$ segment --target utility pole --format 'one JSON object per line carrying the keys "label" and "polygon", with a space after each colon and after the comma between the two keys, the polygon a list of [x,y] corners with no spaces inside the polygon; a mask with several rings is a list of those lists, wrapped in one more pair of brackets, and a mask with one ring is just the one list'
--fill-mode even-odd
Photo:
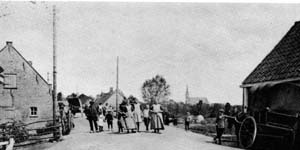
{"label": "utility pole", "polygon": [[48,85],[50,81],[49,76],[49,72],[47,72],[47,79]]}
{"label": "utility pole", "polygon": [[118,86],[119,82],[118,84],[119,76],[119,56],[117,56],[117,68],[116,73],[117,71],[116,78],[116,115],[118,112]]}
{"label": "utility pole", "polygon": [[[57,88],[56,81],[56,72],[57,74],[56,69],[56,7],[57,6],[53,5],[53,96],[52,94],[53,98],[53,126],[56,126],[57,125],[56,120],[56,102],[57,104],[56,96],[57,91],[56,86]],[[56,140],[57,137],[57,133],[55,130],[53,135]]]}

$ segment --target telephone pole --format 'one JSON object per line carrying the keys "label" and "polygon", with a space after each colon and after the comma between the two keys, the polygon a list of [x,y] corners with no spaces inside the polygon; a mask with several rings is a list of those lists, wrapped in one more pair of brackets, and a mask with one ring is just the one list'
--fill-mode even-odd
{"label": "telephone pole", "polygon": [[119,82],[118,84],[119,76],[119,56],[117,56],[117,68],[116,73],[117,71],[116,78],[116,115],[118,112],[118,86]]}
{"label": "telephone pole", "polygon": [[[56,120],[56,105],[57,101],[56,98],[57,92],[56,85],[57,87],[56,82],[56,72],[57,74],[56,69],[56,7],[57,6],[53,5],[53,96],[52,94],[53,98],[53,125],[55,126],[57,125]],[[55,130],[54,133],[54,138],[57,138],[57,134]]]}

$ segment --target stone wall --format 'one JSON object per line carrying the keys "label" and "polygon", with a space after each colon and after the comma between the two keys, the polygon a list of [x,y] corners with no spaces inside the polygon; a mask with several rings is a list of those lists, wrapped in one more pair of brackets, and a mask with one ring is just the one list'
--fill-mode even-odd
{"label": "stone wall", "polygon": [[[16,74],[16,89],[5,89],[4,85],[0,85],[0,122],[4,122],[10,119],[21,120],[25,122],[31,122],[48,119],[52,119],[52,98],[51,91],[48,84],[18,52],[12,47],[12,43],[8,43],[0,52],[0,64],[4,70],[3,74]],[[37,107],[37,116],[31,116],[30,111],[30,107]]]}

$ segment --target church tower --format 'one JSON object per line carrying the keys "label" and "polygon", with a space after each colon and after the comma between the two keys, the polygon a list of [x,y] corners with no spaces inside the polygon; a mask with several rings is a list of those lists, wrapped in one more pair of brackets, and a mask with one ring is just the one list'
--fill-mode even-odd
{"label": "church tower", "polygon": [[189,97],[188,85],[186,86],[186,90],[185,99],[186,97],[185,103],[187,104],[188,103]]}

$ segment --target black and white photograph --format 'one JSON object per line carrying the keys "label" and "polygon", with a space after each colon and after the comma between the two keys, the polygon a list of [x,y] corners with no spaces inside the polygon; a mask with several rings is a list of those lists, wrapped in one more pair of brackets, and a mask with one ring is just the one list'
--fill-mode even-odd
{"label": "black and white photograph", "polygon": [[300,150],[300,3],[280,1],[177,1],[48,1],[1,1],[0,0],[0,150],[247,150]]}

